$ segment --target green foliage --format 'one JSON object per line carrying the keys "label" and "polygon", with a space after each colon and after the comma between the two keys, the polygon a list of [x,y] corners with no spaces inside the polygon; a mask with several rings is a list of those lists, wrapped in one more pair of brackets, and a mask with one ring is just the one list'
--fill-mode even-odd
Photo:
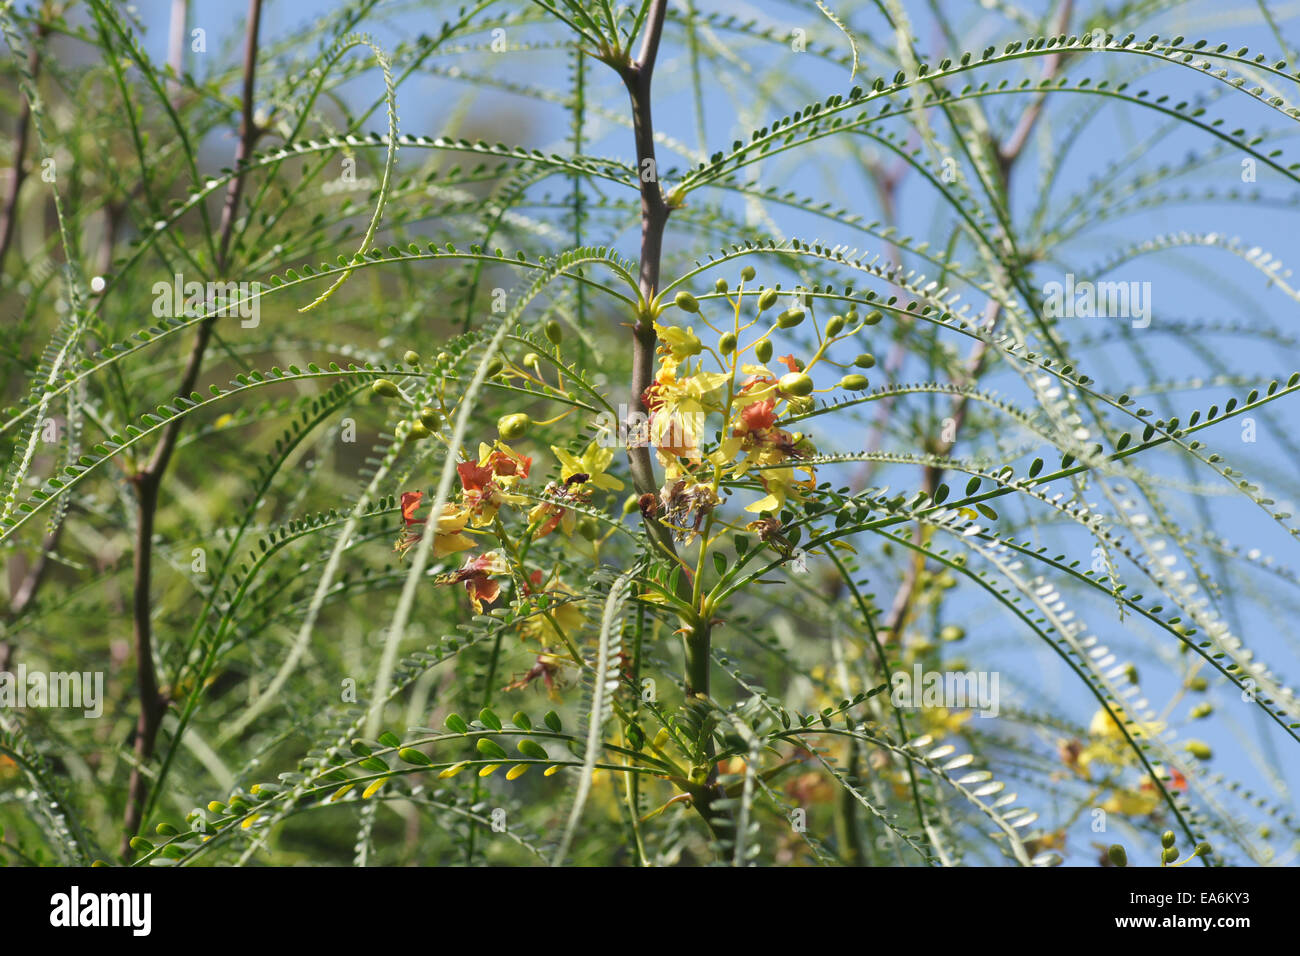
{"label": "green foliage", "polygon": [[[1230,443],[1246,422],[1272,426],[1282,462],[1300,461],[1285,422],[1300,372],[1234,368],[1208,341],[1226,334],[1289,358],[1300,340],[1263,322],[1270,309],[1241,292],[1242,315],[1089,328],[1053,313],[1044,281],[1069,270],[1091,277],[1194,253],[1221,257],[1293,309],[1300,296],[1271,254],[1222,230],[1150,228],[1145,218],[1211,202],[1292,208],[1295,200],[1190,179],[1247,162],[1270,187],[1300,184],[1288,139],[1300,117],[1297,64],[1218,42],[1145,32],[1180,2],[1052,3],[1044,15],[993,4],[998,43],[923,57],[903,3],[815,3],[791,29],[680,5],[553,0],[385,11],[371,0],[342,0],[323,21],[270,40],[247,23],[251,60],[218,51],[161,62],[151,52],[162,29],[107,1],[0,10],[15,117],[13,186],[0,202],[0,296],[6,310],[0,546],[6,549],[10,611],[0,626],[0,668],[103,677],[102,716],[52,706],[0,706],[0,860],[17,865],[327,863],[970,865],[1274,863],[1300,833],[1282,777],[1211,771],[1229,733],[1266,769],[1287,762],[1300,740],[1300,704],[1280,669],[1292,644],[1245,639],[1263,615],[1292,609],[1300,575],[1254,545],[1254,520],[1293,547],[1295,478]],[[949,699],[900,701],[897,678],[918,672],[1003,677],[996,720],[973,718]],[[1117,115],[1146,125],[1145,137],[1093,180],[1070,183],[1064,171],[1091,122]],[[428,136],[401,131],[430,84],[469,91]],[[1185,342],[1203,364],[1174,374],[1159,359],[1163,336]],[[852,177],[875,190],[879,219],[830,181]],[[410,15],[424,31],[388,50],[375,40]],[[1075,700],[1041,684],[1042,659],[1074,681]],[[736,107],[740,139],[716,115],[719,101]],[[1235,114],[1248,108],[1270,124],[1252,133]],[[497,93],[523,101],[530,116],[509,114]],[[1093,230],[1123,222],[1123,241]]]}

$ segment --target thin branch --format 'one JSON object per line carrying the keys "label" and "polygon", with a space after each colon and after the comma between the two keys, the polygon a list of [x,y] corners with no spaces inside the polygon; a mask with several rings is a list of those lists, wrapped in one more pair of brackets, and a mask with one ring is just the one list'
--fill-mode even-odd
{"label": "thin branch", "polygon": [[[130,843],[141,827],[148,786],[144,771],[154,752],[157,733],[168,703],[160,693],[154,661],[151,625],[151,583],[153,535],[162,477],[174,451],[183,419],[178,416],[167,424],[148,464],[131,479],[136,489],[138,512],[135,540],[133,612],[140,714],[135,733],[135,763],[130,776],[121,853],[128,861],[132,854]],[[246,174],[245,163],[252,152],[258,133],[253,114],[253,103],[262,0],[250,0],[243,65],[242,112],[240,137],[235,156],[236,174],[229,185],[220,223],[216,269],[223,274],[229,267],[229,251]],[[212,333],[214,317],[200,324],[176,394],[184,398],[193,392]]]}

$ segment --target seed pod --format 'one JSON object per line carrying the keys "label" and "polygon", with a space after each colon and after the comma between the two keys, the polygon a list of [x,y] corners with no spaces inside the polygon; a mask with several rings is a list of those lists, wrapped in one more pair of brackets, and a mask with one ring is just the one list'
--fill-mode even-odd
{"label": "seed pod", "polygon": [[873,354],[869,353],[862,353],[857,356],[854,361],[854,365],[860,368],[869,369],[875,366],[876,360]]}
{"label": "seed pod", "polygon": [[544,331],[546,338],[553,344],[557,346],[562,342],[563,336],[563,332],[562,328],[558,322],[554,320],[550,320],[545,324]]}
{"label": "seed pod", "polygon": [[964,628],[956,625],[949,625],[942,628],[939,635],[941,640],[947,642],[952,642],[959,641],[965,638],[966,634]]}
{"label": "seed pod", "polygon": [[843,377],[839,383],[840,387],[852,391],[861,391],[866,390],[869,386],[869,381],[866,376],[859,374],[851,374]]}
{"label": "seed pod", "polygon": [[743,281],[750,281],[755,277],[756,273],[754,267],[746,265],[742,270],[741,274]]}
{"label": "seed pod", "polygon": [[729,284],[725,278],[718,278],[715,283],[715,291],[725,294],[729,288]]}
{"label": "seed pod", "polygon": [[371,387],[373,393],[385,398],[397,398],[400,394],[398,387],[390,380],[381,378],[374,381]]}
{"label": "seed pod", "polygon": [[846,321],[842,315],[833,315],[827,322],[825,329],[826,335],[832,338],[838,336],[843,329]]}
{"label": "seed pod", "polygon": [[499,434],[502,440],[509,442],[523,437],[529,429],[532,423],[530,416],[525,413],[513,413],[501,417],[497,424]]}
{"label": "seed pod", "polygon": [[1112,844],[1108,849],[1108,856],[1112,865],[1118,867],[1127,867],[1127,857],[1126,852],[1123,846],[1119,844]]}
{"label": "seed pod", "polygon": [[782,394],[801,397],[809,395],[814,389],[814,383],[810,376],[803,372],[791,372],[779,378],[778,387]]}
{"label": "seed pod", "polygon": [[696,298],[689,292],[684,290],[677,293],[674,300],[677,307],[689,313],[698,313],[699,309],[699,304]]}
{"label": "seed pod", "polygon": [[1161,843],[1163,848],[1169,848],[1175,845],[1176,837],[1172,830],[1165,830],[1161,837]]}
{"label": "seed pod", "polygon": [[871,326],[879,323],[883,317],[883,314],[878,310],[870,311],[865,318],[865,324]]}
{"label": "seed pod", "polygon": [[1170,847],[1162,851],[1162,861],[1166,864],[1173,863],[1178,859],[1179,853],[1176,847]]}
{"label": "seed pod", "polygon": [[494,358],[489,364],[487,368],[487,377],[493,377],[500,373],[504,367],[504,362],[499,358]]}
{"label": "seed pod", "polygon": [[407,350],[404,355],[403,360],[406,365],[418,365],[421,361],[420,355],[413,350]]}
{"label": "seed pod", "polygon": [[727,332],[720,337],[718,345],[720,354],[727,355],[733,352],[736,348],[737,342],[736,335],[732,332]]}
{"label": "seed pod", "polygon": [[765,289],[760,295],[758,301],[758,308],[760,312],[765,311],[773,306],[777,301],[779,294],[777,290],[773,289]]}
{"label": "seed pod", "polygon": [[1193,756],[1199,760],[1206,761],[1211,759],[1213,755],[1212,750],[1208,744],[1198,740],[1190,740],[1185,743],[1185,749]]}
{"label": "seed pod", "polygon": [[781,313],[777,318],[777,325],[782,328],[792,328],[797,326],[803,322],[805,317],[805,312],[801,309],[790,309]]}
{"label": "seed pod", "polygon": [[768,339],[760,339],[755,346],[755,356],[760,363],[765,363],[771,359],[773,352],[773,347],[772,342]]}

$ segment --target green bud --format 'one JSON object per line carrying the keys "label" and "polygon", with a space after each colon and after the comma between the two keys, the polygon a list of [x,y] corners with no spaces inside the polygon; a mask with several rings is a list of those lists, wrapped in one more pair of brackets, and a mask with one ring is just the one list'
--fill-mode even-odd
{"label": "green bud", "polygon": [[1193,857],[1197,857],[1206,856],[1213,852],[1210,844],[1202,842],[1196,846],[1193,851]]}
{"label": "green bud", "polygon": [[877,310],[872,310],[865,318],[865,324],[870,325],[874,325],[879,323],[883,317],[883,314]]}
{"label": "green bud", "polygon": [[450,358],[449,353],[443,351],[438,353],[435,360],[439,363],[443,363],[447,362]]}
{"label": "green bud", "polygon": [[416,421],[411,423],[407,432],[406,440],[411,441],[423,440],[429,438],[432,434],[431,430],[420,421]]}
{"label": "green bud", "polygon": [[812,398],[805,397],[803,398],[790,398],[787,402],[787,412],[791,415],[801,415],[813,410],[815,404]]}
{"label": "green bud", "polygon": [[765,311],[773,306],[780,295],[776,289],[767,289],[760,293],[758,301],[758,308],[760,312]]}
{"label": "green bud", "polygon": [[487,377],[493,377],[500,373],[504,368],[504,362],[499,358],[494,358],[489,364],[487,368]]}
{"label": "green bud", "polygon": [[689,292],[684,290],[677,293],[674,300],[677,307],[689,313],[697,313],[699,310],[699,304],[696,298]]}
{"label": "green bud", "polygon": [[374,381],[371,387],[373,393],[379,396],[387,398],[397,398],[400,394],[398,387],[390,380],[381,378]]}
{"label": "green bud", "polygon": [[419,417],[421,422],[431,431],[435,431],[441,426],[441,415],[433,408],[427,406],[421,409]]}
{"label": "green bud", "polygon": [[720,354],[727,355],[731,353],[736,349],[737,343],[736,335],[732,332],[727,332],[720,337],[718,347]]}
{"label": "green bud", "polygon": [[527,432],[532,424],[532,419],[525,413],[513,413],[501,417],[497,424],[499,434],[502,440],[509,442],[523,437]]}
{"label": "green bud", "polygon": [[591,541],[598,537],[600,532],[599,525],[594,519],[587,517],[579,521],[576,525],[576,531],[586,540]]}
{"label": "green bud", "polygon": [[524,357],[523,362],[526,367],[538,367],[540,360],[537,353],[529,352]]}
{"label": "green bud", "polygon": [[947,625],[941,629],[939,636],[942,641],[949,642],[959,641],[965,638],[966,634],[964,628],[956,625]]}
{"label": "green bud", "polygon": [[1166,864],[1173,863],[1178,859],[1179,853],[1176,847],[1170,847],[1162,851],[1162,861]]}
{"label": "green bud", "polygon": [[833,315],[827,322],[825,329],[826,335],[832,338],[838,336],[843,329],[846,321],[842,315]]}
{"label": "green bud", "polygon": [[638,495],[632,494],[627,497],[623,503],[622,511],[624,515],[636,513],[639,509],[639,500]]}
{"label": "green bud", "polygon": [[1112,844],[1108,849],[1108,856],[1111,863],[1117,867],[1127,867],[1127,857],[1126,852],[1123,846],[1119,844]]}
{"label": "green bud", "polygon": [[1188,688],[1193,691],[1198,692],[1205,692],[1208,688],[1208,679],[1200,674],[1191,678],[1188,683]]}
{"label": "green bud", "polygon": [[1190,715],[1194,719],[1201,719],[1209,716],[1213,713],[1214,709],[1213,705],[1208,702],[1202,702],[1193,708]]}
{"label": "green bud", "polygon": [[725,294],[729,288],[729,284],[725,278],[718,278],[715,283],[715,291]]}
{"label": "green bud", "polygon": [[1165,830],[1161,837],[1161,843],[1163,848],[1168,848],[1173,847],[1176,842],[1176,836],[1172,830]]}
{"label": "green bud", "polygon": [[746,265],[742,270],[741,274],[743,281],[750,281],[755,277],[756,273],[754,267]]}
{"label": "green bud", "polygon": [[862,353],[856,357],[853,364],[860,368],[869,369],[875,366],[876,360],[873,354],[869,353]]}
{"label": "green bud", "polygon": [[801,309],[790,309],[781,313],[777,318],[777,325],[782,328],[792,328],[797,326],[803,322],[805,317],[805,312]]}
{"label": "green bud", "polygon": [[814,389],[814,383],[810,376],[803,372],[790,372],[780,378],[778,385],[779,390],[785,395],[791,395],[799,397],[809,396]]}
{"label": "green bud", "polygon": [[768,339],[760,339],[755,346],[755,356],[760,363],[766,363],[771,359],[773,352],[773,347],[772,342]]}
{"label": "green bud", "polygon": [[843,377],[839,383],[840,387],[852,391],[861,391],[866,390],[869,386],[869,381],[866,376],[858,374],[851,374]]}
{"label": "green bud", "polygon": [[1212,749],[1207,744],[1202,741],[1196,740],[1189,740],[1184,744],[1184,749],[1199,760],[1206,761],[1211,759],[1213,755]]}
{"label": "green bud", "polygon": [[421,361],[420,355],[413,350],[407,350],[404,355],[403,360],[406,365],[418,365]]}
{"label": "green bud", "polygon": [[562,328],[558,322],[554,320],[550,320],[545,324],[544,331],[546,337],[552,344],[557,346],[562,342],[563,336],[563,332]]}

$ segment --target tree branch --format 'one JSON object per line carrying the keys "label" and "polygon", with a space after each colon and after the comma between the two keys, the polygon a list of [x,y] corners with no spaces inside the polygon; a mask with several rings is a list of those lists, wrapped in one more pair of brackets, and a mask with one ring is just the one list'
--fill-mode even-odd
{"label": "tree branch", "polygon": [[[140,712],[135,735],[135,763],[130,776],[121,853],[124,859],[131,859],[130,841],[140,830],[148,786],[143,770],[153,755],[157,733],[168,703],[159,692],[154,662],[151,623],[151,584],[153,535],[162,477],[174,451],[183,420],[178,416],[167,423],[147,465],[131,479],[137,493],[138,513],[135,540],[133,610],[137,678]],[[253,114],[253,103],[262,0],[250,0],[244,55],[240,137],[235,156],[236,174],[229,185],[220,223],[216,270],[223,275],[229,267],[230,247],[245,179],[245,163],[253,149],[258,133]],[[199,327],[176,394],[186,398],[194,389],[211,336],[215,316],[204,320]]]}

